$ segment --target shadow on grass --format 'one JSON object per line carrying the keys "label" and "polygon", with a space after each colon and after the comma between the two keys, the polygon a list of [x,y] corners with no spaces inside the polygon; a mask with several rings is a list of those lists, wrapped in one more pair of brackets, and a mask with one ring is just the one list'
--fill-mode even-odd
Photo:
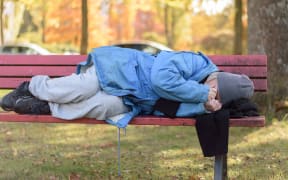
{"label": "shadow on grass", "polygon": [[273,179],[277,180],[288,179],[288,122],[274,122],[272,125],[251,133],[244,137],[244,141],[237,144],[232,148],[229,154],[229,158],[228,163],[230,167],[229,175],[237,179]]}

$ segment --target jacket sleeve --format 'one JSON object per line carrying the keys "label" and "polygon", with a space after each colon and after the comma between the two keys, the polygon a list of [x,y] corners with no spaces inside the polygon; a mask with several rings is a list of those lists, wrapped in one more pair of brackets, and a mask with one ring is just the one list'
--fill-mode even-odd
{"label": "jacket sleeve", "polygon": [[151,71],[151,81],[153,90],[161,97],[167,99],[187,103],[202,103],[206,102],[208,98],[209,86],[204,84],[200,84],[196,81],[190,78],[193,74],[198,72],[197,71],[192,63],[191,58],[194,58],[188,55],[184,56],[184,54],[177,53],[172,56],[168,54],[165,57],[165,53],[161,58],[156,58]]}
{"label": "jacket sleeve", "polygon": [[210,112],[206,110],[204,106],[204,103],[181,103],[177,111],[176,116],[179,117],[192,117],[198,115],[205,114],[203,113],[208,113]]}

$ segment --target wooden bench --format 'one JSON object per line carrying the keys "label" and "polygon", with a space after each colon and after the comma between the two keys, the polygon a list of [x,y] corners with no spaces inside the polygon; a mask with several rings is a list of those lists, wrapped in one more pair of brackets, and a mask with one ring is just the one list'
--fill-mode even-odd
{"label": "wooden bench", "polygon": [[[75,65],[80,62],[86,60],[86,55],[51,55],[47,56],[31,55],[0,55],[0,89],[12,89],[18,86],[22,82],[30,79],[31,76],[41,74],[48,75],[52,77],[56,77],[68,75],[75,71]],[[209,56],[216,65],[223,71],[246,74],[252,79],[255,85],[255,92],[267,92],[267,57],[264,55],[215,55],[213,56]],[[5,122],[18,122],[51,123],[65,123],[72,124],[70,123],[91,124],[108,124],[105,122],[87,118],[83,118],[71,121],[61,120],[48,115],[21,115],[11,112],[0,111],[0,121]],[[140,116],[133,119],[130,124],[133,125],[150,125],[173,126],[195,126],[195,119],[187,118],[178,118],[174,119],[152,116]],[[265,116],[259,116],[257,117],[253,117],[230,119],[230,127],[263,127],[265,124]],[[215,156],[214,173],[214,179],[227,179],[227,155]]]}

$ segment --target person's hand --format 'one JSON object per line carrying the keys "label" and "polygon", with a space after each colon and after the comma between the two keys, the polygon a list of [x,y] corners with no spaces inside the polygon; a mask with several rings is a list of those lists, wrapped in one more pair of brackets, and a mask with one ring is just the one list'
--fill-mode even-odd
{"label": "person's hand", "polygon": [[213,99],[211,100],[206,102],[204,105],[206,109],[207,110],[211,112],[213,112],[221,109],[222,105],[223,104],[219,103],[221,102],[215,99]]}
{"label": "person's hand", "polygon": [[215,87],[210,87],[208,94],[208,101],[210,101],[216,98],[217,90]]}

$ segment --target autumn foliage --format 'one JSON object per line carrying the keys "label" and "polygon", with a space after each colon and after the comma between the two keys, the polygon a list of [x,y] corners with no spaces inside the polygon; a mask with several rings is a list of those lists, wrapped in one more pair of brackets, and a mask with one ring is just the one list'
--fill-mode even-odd
{"label": "autumn foliage", "polygon": [[[207,4],[200,4],[207,1],[179,0],[87,0],[88,8],[87,16],[88,18],[88,49],[99,46],[129,40],[147,40],[156,41],[167,45],[176,50],[204,50],[209,53],[232,53],[232,45],[234,33],[233,26],[233,3],[226,4],[224,8],[216,12],[214,7],[210,5],[210,10]],[[37,28],[19,32],[17,38],[27,39],[30,41],[42,44],[69,44],[80,48],[82,24],[81,0],[63,0],[59,1],[55,0],[20,0],[16,2],[25,4],[26,10],[32,17],[31,22],[23,22],[21,26],[29,26],[32,22]],[[31,36],[26,36],[33,31],[35,35]]]}

